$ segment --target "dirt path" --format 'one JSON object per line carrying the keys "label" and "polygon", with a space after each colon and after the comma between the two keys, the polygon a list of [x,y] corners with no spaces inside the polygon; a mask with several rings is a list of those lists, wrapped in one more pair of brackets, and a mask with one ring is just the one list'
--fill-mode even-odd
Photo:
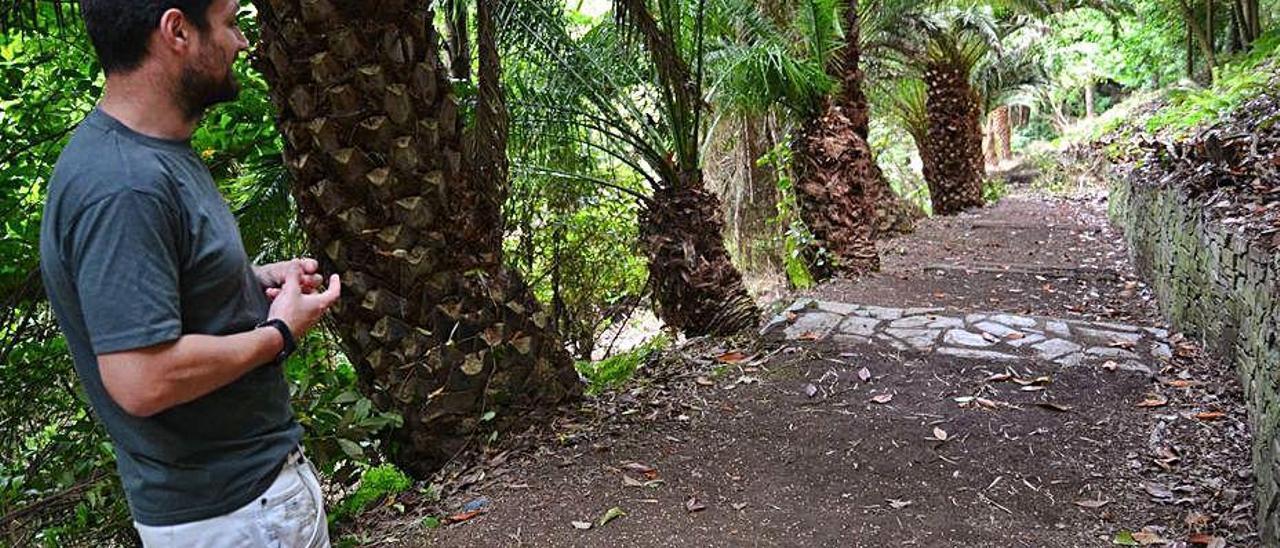
{"label": "dirt path", "polygon": [[[1228,369],[1157,326],[1143,287],[1133,279],[1117,235],[1105,225],[1096,196],[1069,201],[1022,194],[974,214],[927,221],[916,234],[892,241],[883,273],[863,280],[830,284],[802,296],[772,321],[760,347],[743,348],[698,340],[651,366],[623,392],[601,395],[536,438],[540,448],[517,457],[497,452],[486,465],[454,474],[465,486],[435,507],[404,497],[408,510],[380,509],[364,539],[386,545],[493,546],[1111,546],[1114,541],[1177,546],[1220,538],[1232,546],[1256,546],[1248,472],[1250,444],[1238,387]],[[458,513],[469,502],[483,513],[434,530],[418,525],[430,507]],[[599,524],[612,507],[626,514]]]}

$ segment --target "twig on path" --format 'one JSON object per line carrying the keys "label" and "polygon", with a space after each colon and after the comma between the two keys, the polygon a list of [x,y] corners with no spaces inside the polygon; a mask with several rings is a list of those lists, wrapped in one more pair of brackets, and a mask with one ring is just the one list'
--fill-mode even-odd
{"label": "twig on path", "polygon": [[984,494],[978,493],[978,498],[991,505],[999,509],[1012,516],[1013,514],[1009,509],[997,503],[988,497]]}

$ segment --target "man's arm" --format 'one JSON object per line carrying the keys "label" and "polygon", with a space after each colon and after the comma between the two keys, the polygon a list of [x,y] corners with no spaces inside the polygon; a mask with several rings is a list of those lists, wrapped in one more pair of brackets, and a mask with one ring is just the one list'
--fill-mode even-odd
{"label": "man's arm", "polygon": [[[284,345],[279,331],[273,328],[259,328],[247,332],[225,336],[185,335],[174,341],[139,349],[98,355],[100,373],[106,390],[113,400],[132,416],[147,417],[206,395],[230,383],[255,368],[271,361]],[[299,338],[314,325],[340,294],[340,279],[334,274],[325,293],[304,294],[302,290],[304,277],[301,265],[291,265],[287,271],[284,283],[272,304],[268,317],[282,319],[295,337]]]}
{"label": "man's arm", "polygon": [[268,327],[227,336],[185,335],[175,341],[141,349],[100,355],[98,361],[104,387],[113,400],[130,415],[147,417],[183,403],[194,400],[228,384],[255,368],[271,361],[283,348],[282,336],[276,329]]}

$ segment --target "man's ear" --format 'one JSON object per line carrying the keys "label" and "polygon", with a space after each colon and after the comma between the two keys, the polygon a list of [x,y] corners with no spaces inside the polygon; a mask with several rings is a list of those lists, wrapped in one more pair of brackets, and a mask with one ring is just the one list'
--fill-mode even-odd
{"label": "man's ear", "polygon": [[161,16],[156,37],[160,47],[176,53],[183,53],[190,48],[194,30],[190,21],[181,10],[174,8],[165,11]]}

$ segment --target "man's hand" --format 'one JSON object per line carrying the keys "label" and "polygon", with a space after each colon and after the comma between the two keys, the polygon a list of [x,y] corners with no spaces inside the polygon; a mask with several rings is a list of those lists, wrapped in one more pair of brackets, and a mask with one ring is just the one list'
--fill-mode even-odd
{"label": "man's hand", "polygon": [[320,318],[330,305],[340,297],[340,279],[336,273],[331,276],[326,290],[322,293],[315,293],[311,291],[304,291],[304,284],[310,275],[319,278],[318,274],[305,274],[301,260],[288,265],[284,275],[282,286],[276,291],[267,318],[283,320],[295,338],[300,339]]}
{"label": "man's hand", "polygon": [[285,282],[286,276],[291,265],[299,265],[303,274],[301,289],[304,294],[310,294],[322,285],[323,277],[318,273],[319,265],[316,260],[308,258],[299,258],[260,266],[254,268],[254,273],[265,291],[268,298],[273,299],[278,295]]}

